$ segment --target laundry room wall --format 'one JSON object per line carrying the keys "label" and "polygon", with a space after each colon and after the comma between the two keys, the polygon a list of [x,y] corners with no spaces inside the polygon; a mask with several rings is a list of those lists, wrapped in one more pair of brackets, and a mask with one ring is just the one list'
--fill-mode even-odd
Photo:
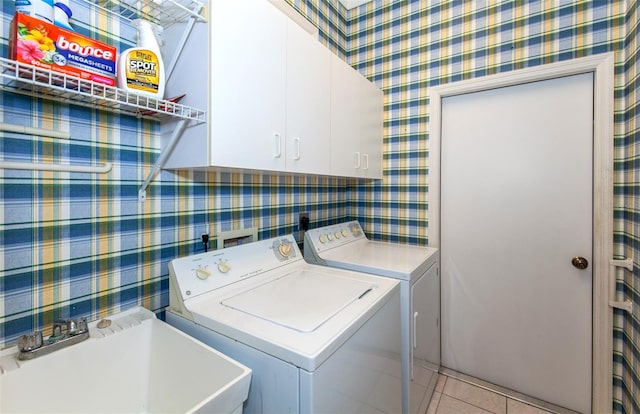
{"label": "laundry room wall", "polygon": [[[73,132],[69,141],[1,133],[0,156],[5,159],[79,163],[115,162],[112,173],[99,175],[0,170],[0,347],[10,344],[21,334],[50,324],[57,317],[84,315],[94,319],[138,303],[157,311],[168,305],[168,260],[201,251],[200,233],[208,226],[210,232],[256,226],[263,238],[296,231],[299,211],[308,211],[318,226],[346,218],[358,218],[370,238],[419,244],[429,243],[429,86],[609,51],[616,52],[616,119],[615,247],[617,256],[634,258],[634,272],[625,274],[617,289],[635,301],[633,316],[616,311],[614,339],[614,407],[616,412],[640,412],[639,362],[640,222],[639,212],[640,138],[638,131],[638,0],[594,1],[477,1],[375,0],[348,12],[334,0],[286,0],[320,28],[321,41],[385,90],[384,180],[365,183],[329,178],[163,171],[152,183],[146,203],[137,202],[137,189],[160,152],[157,123],[0,92],[0,121]],[[93,16],[80,31],[120,47],[131,44],[117,21]],[[14,11],[14,0],[2,0],[0,52],[7,57],[8,25]]]}
{"label": "laundry room wall", "polygon": [[[15,161],[82,164],[113,163],[113,171],[102,175],[73,173],[0,170],[0,348],[15,342],[19,335],[43,328],[46,336],[55,318],[85,316],[93,320],[139,303],[152,310],[161,310],[168,305],[168,262],[174,258],[203,251],[200,234],[208,230],[212,237],[222,230],[258,227],[260,239],[297,232],[299,212],[308,212],[314,225],[326,225],[345,218],[347,207],[346,188],[349,183],[346,179],[303,176],[283,176],[242,173],[211,173],[187,171],[163,171],[152,182],[145,203],[138,202],[138,189],[160,153],[159,127],[156,122],[5,92],[0,94],[0,122],[69,131],[72,137],[68,140],[1,132],[0,137],[0,158]],[[136,32],[127,24],[121,24],[120,18],[100,16],[89,1],[73,0],[71,5],[77,19],[70,20],[78,32],[115,45],[120,50],[131,46]],[[345,11],[336,0],[296,2],[295,7],[319,27],[321,41],[339,56],[345,57]],[[0,56],[7,57],[9,27],[15,8],[14,0],[2,0]]]}
{"label": "laundry room wall", "polygon": [[621,130],[620,136],[616,136],[616,154],[615,167],[616,173],[615,196],[616,215],[615,226],[615,242],[618,258],[632,258],[634,263],[633,271],[619,270],[619,278],[616,288],[620,299],[630,299],[634,303],[632,315],[619,309],[614,311],[614,404],[617,412],[632,413],[640,412],[640,327],[640,36],[640,17],[638,0],[628,1],[625,20],[626,30],[624,49],[624,63],[621,77],[624,83],[619,98],[621,109],[616,115],[617,124]]}
{"label": "laundry room wall", "polygon": [[625,273],[624,280],[618,283],[618,290],[634,301],[634,315],[616,310],[614,340],[614,408],[616,412],[639,413],[639,318],[640,213],[638,184],[640,172],[638,120],[638,1],[473,1],[450,0],[431,2],[417,0],[393,2],[375,0],[349,12],[347,16],[347,60],[386,91],[384,181],[349,188],[349,214],[359,219],[371,238],[429,244],[429,207],[432,201],[429,192],[429,88],[441,84],[606,52],[616,52],[615,128],[616,171],[615,194],[616,218],[614,239],[616,256],[634,258],[634,271]]}

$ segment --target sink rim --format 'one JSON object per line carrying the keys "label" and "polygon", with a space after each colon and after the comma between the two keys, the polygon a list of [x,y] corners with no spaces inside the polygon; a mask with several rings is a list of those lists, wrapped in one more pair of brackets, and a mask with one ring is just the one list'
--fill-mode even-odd
{"label": "sink rim", "polygon": [[[184,370],[191,369],[197,370],[198,364],[204,367],[219,366],[221,370],[205,372],[208,378],[221,372],[228,373],[227,378],[216,378],[216,390],[206,390],[209,381],[200,387],[198,397],[188,400],[189,396],[183,397],[184,391],[175,394],[181,394],[176,403],[182,404],[181,411],[194,412],[210,405],[223,404],[232,404],[241,405],[247,399],[252,371],[249,368],[185,333],[158,319],[155,314],[139,306],[107,317],[112,321],[110,328],[97,329],[97,320],[89,324],[90,338],[80,343],[31,360],[19,361],[17,357],[19,352],[16,346],[10,347],[0,351],[0,382],[5,384],[0,390],[2,411],[14,409],[14,403],[21,404],[28,396],[33,397],[34,393],[19,392],[15,395],[5,390],[12,381],[22,381],[40,372],[46,372],[50,378],[50,371],[70,361],[76,349],[76,357],[84,359],[82,366],[86,366],[86,359],[98,351],[104,355],[104,347],[110,345],[119,352],[115,355],[116,361],[122,354],[122,341],[131,340],[145,340],[143,357],[150,359],[153,353],[161,355],[142,369],[136,363],[131,374],[119,375],[123,378],[142,376],[145,390],[151,386],[154,368],[163,374],[157,383],[176,381],[171,375],[163,372],[166,368],[162,365],[171,366],[171,361],[163,362],[168,355],[172,360],[176,352],[185,351],[198,354],[193,357],[178,355],[174,364],[185,365]],[[90,390],[93,384],[99,382],[102,372],[91,369],[87,371],[91,379],[86,386],[80,382],[73,385],[73,380],[68,377],[70,381],[58,381],[69,392],[77,387],[82,390]],[[78,412],[104,411],[109,409],[100,403],[100,407],[84,407]],[[162,349],[147,347],[151,340],[161,341],[166,346]],[[115,395],[127,385],[127,381],[122,381],[122,385],[110,388],[111,395]],[[36,384],[39,388],[34,395],[41,394],[45,386]],[[37,398],[44,400],[40,407],[47,409],[46,402],[47,398]],[[110,357],[105,357],[106,362],[115,365]],[[141,396],[143,402],[152,401],[145,396]],[[129,332],[129,336],[116,336],[124,332]],[[185,381],[185,387],[194,387],[194,383],[189,384]],[[130,410],[136,411],[139,405],[135,404]],[[23,373],[22,378],[11,373]],[[102,363],[95,360],[94,368]],[[203,376],[204,368],[196,375]],[[203,363],[208,356],[215,357]],[[180,384],[184,379],[184,374],[180,379]],[[178,346],[185,346],[182,351]],[[132,328],[140,328],[134,332]]]}

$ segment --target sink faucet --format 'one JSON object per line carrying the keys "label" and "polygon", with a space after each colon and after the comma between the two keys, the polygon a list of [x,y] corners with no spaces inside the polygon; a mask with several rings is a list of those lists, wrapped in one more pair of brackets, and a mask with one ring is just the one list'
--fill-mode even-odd
{"label": "sink faucet", "polygon": [[42,331],[36,331],[31,334],[21,336],[18,341],[19,354],[18,360],[29,360],[52,352],[80,342],[89,338],[89,330],[86,318],[81,318],[77,319],[64,319],[55,321],[53,325],[53,330],[51,336],[43,341]]}

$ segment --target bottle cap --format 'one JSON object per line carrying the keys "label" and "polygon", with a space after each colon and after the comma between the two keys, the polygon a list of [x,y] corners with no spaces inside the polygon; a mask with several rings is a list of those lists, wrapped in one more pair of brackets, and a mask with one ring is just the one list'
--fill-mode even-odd
{"label": "bottle cap", "polygon": [[65,4],[61,2],[56,2],[54,6],[62,10],[67,16],[69,19],[72,15],[72,12],[70,8]]}

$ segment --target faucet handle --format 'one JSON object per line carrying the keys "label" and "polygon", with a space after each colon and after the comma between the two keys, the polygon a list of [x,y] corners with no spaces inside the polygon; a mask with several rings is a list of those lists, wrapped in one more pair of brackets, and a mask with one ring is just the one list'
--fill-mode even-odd
{"label": "faucet handle", "polygon": [[76,333],[79,334],[85,333],[89,331],[88,325],[87,321],[85,317],[81,317],[76,320]]}
{"label": "faucet handle", "polygon": [[63,329],[68,331],[68,319],[61,319],[59,320],[55,320],[53,324],[52,335],[51,333],[51,338],[61,338],[64,334]]}
{"label": "faucet handle", "polygon": [[70,335],[75,335],[77,332],[77,323],[75,319],[67,319],[66,322],[67,334]]}
{"label": "faucet handle", "polygon": [[62,319],[54,322],[54,333],[57,328],[59,333],[63,327],[67,328],[66,329],[66,334],[71,336],[88,332],[88,325],[85,317],[81,317],[76,319],[68,318]]}
{"label": "faucet handle", "polygon": [[18,340],[18,349],[22,352],[27,352],[42,347],[43,343],[42,331],[36,331],[30,334],[22,335]]}

